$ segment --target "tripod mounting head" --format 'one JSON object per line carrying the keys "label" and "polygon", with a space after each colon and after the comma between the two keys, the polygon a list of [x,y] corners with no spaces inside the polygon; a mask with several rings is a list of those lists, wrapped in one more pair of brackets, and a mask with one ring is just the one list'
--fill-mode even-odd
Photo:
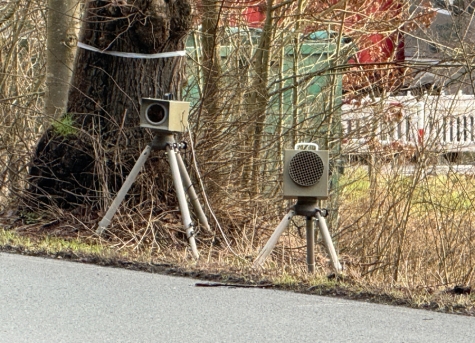
{"label": "tripod mounting head", "polygon": [[183,141],[184,142],[178,143],[176,142],[172,133],[167,133],[163,134],[156,134],[151,144],[151,147],[155,150],[166,150],[167,147],[170,147],[174,149],[187,149],[187,143]]}
{"label": "tripod mounting head", "polygon": [[317,205],[317,198],[299,197],[296,204],[292,208],[296,215],[304,216],[308,218],[316,217],[318,212],[322,217],[327,217],[330,212],[326,209],[320,209]]}

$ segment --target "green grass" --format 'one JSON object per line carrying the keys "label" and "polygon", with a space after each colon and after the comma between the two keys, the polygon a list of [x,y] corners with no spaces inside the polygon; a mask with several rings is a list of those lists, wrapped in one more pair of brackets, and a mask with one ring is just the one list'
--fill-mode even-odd
{"label": "green grass", "polygon": [[[415,187],[415,192],[412,201],[413,210],[426,209],[429,205],[431,212],[435,209],[442,212],[459,211],[467,211],[472,209],[475,203],[475,180],[465,176],[439,175],[431,175],[421,179]],[[346,202],[353,203],[368,197],[371,185],[367,171],[363,168],[357,168],[342,176],[340,183],[342,187],[342,194]],[[378,177],[377,185],[390,194],[395,195],[408,194],[409,190],[413,187],[413,182],[411,176],[400,176],[387,179],[384,177]]]}
{"label": "green grass", "polygon": [[104,257],[113,254],[112,250],[98,244],[88,242],[84,242],[77,239],[64,239],[48,236],[35,239],[21,235],[12,231],[6,230],[0,228],[0,246],[4,246],[21,247],[27,251],[36,252],[43,252],[47,254],[54,254],[60,252],[70,252],[78,255],[82,254],[87,255],[100,256]]}
{"label": "green grass", "polygon": [[357,168],[355,170],[343,175],[340,180],[340,185],[342,185],[342,193],[347,199],[352,201],[356,201],[367,196],[370,186],[370,182],[367,171],[362,168]]}
{"label": "green grass", "polygon": [[301,281],[297,276],[288,274],[287,272],[283,272],[282,274],[278,276],[273,280],[275,284],[285,287],[294,286],[298,284]]}
{"label": "green grass", "polygon": [[37,247],[40,249],[51,252],[67,251],[75,253],[79,253],[97,255],[103,255],[108,252],[104,247],[96,244],[87,243],[81,242],[75,239],[70,240],[66,240],[54,237],[46,236],[42,240],[38,242]]}
{"label": "green grass", "polygon": [[4,246],[8,245],[13,246],[20,246],[24,247],[28,249],[34,247],[34,245],[30,238],[26,237],[19,236],[19,235],[11,231],[3,230],[5,229],[0,228],[0,246]]}

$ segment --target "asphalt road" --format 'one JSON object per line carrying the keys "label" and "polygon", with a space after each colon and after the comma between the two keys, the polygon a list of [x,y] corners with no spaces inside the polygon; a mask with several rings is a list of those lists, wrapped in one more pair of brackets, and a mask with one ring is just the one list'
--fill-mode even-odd
{"label": "asphalt road", "polygon": [[100,342],[260,342],[445,342],[475,342],[475,318],[381,305],[264,289],[209,287],[195,287],[196,280],[102,267],[69,262],[0,253],[0,342],[49,342],[79,342],[83,343]]}

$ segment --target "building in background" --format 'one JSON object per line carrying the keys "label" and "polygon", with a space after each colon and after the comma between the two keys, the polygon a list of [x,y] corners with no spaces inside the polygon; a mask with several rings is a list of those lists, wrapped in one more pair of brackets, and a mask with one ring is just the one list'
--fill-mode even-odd
{"label": "building in background", "polygon": [[416,16],[428,11],[435,11],[435,15],[428,26],[420,26],[405,33],[404,41],[404,58],[407,65],[411,66],[416,73],[408,88],[426,90],[430,92],[438,92],[442,91],[448,94],[455,94],[461,92],[465,94],[474,94],[474,74],[472,70],[475,63],[475,21],[474,14],[475,0],[431,0],[429,4],[424,5],[416,0],[410,8],[410,16]]}
{"label": "building in background", "polygon": [[[373,92],[382,88],[392,93],[403,90],[415,93],[420,92],[456,94],[461,92],[465,94],[474,94],[475,73],[471,72],[475,63],[475,0],[411,0],[412,4],[407,12],[399,0],[375,0],[371,6],[364,7],[364,13],[356,12],[346,18],[344,34],[354,38],[354,43],[357,47],[357,51],[348,63],[355,65],[355,76],[364,71],[364,77],[345,77],[343,89],[348,92]],[[250,1],[240,3],[242,7],[240,22],[252,28],[262,28],[266,14],[266,1]],[[395,32],[386,31],[372,22],[369,30],[361,30],[361,23],[371,17],[375,21],[383,22],[405,15],[408,23]],[[394,68],[389,72],[384,70],[384,63],[394,63],[402,68]]]}

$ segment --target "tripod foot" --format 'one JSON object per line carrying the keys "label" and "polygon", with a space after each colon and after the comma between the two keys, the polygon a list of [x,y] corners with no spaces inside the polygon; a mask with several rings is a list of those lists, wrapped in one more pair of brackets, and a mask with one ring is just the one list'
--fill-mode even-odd
{"label": "tripod foot", "polygon": [[180,154],[176,154],[178,165],[184,188],[188,192],[188,196],[193,207],[198,217],[200,224],[204,226],[205,229],[211,232],[210,226],[204,213],[193,185],[187,171],[183,161]]}
{"label": "tripod foot", "polygon": [[193,227],[191,218],[187,203],[181,176],[176,156],[177,154],[174,148],[169,145],[166,148],[172,175],[174,185],[179,204],[183,225],[187,235],[189,241],[193,256],[195,259],[199,259],[199,255],[195,241]]}
{"label": "tripod foot", "polygon": [[113,217],[117,211],[121,203],[125,197],[128,191],[136,179],[139,172],[142,167],[145,163],[149,155],[152,147],[148,144],[139,157],[130,173],[119,191],[116,196],[102,220],[99,223],[98,229],[96,230],[96,234],[101,235],[104,231],[109,225]]}
{"label": "tripod foot", "polygon": [[106,230],[107,226],[103,226],[99,224],[99,225],[95,232],[97,235],[101,236],[105,230]]}
{"label": "tripod foot", "polygon": [[328,252],[334,268],[337,273],[340,273],[343,269],[338,259],[337,253],[336,252],[325,220],[317,210],[316,215],[321,234]]}
{"label": "tripod foot", "polygon": [[295,210],[290,210],[286,215],[279,224],[270,238],[256,259],[253,264],[254,267],[262,266],[264,262],[267,257],[272,251],[276,244],[277,244],[278,240],[284,231],[288,226],[291,220],[295,214]]}

